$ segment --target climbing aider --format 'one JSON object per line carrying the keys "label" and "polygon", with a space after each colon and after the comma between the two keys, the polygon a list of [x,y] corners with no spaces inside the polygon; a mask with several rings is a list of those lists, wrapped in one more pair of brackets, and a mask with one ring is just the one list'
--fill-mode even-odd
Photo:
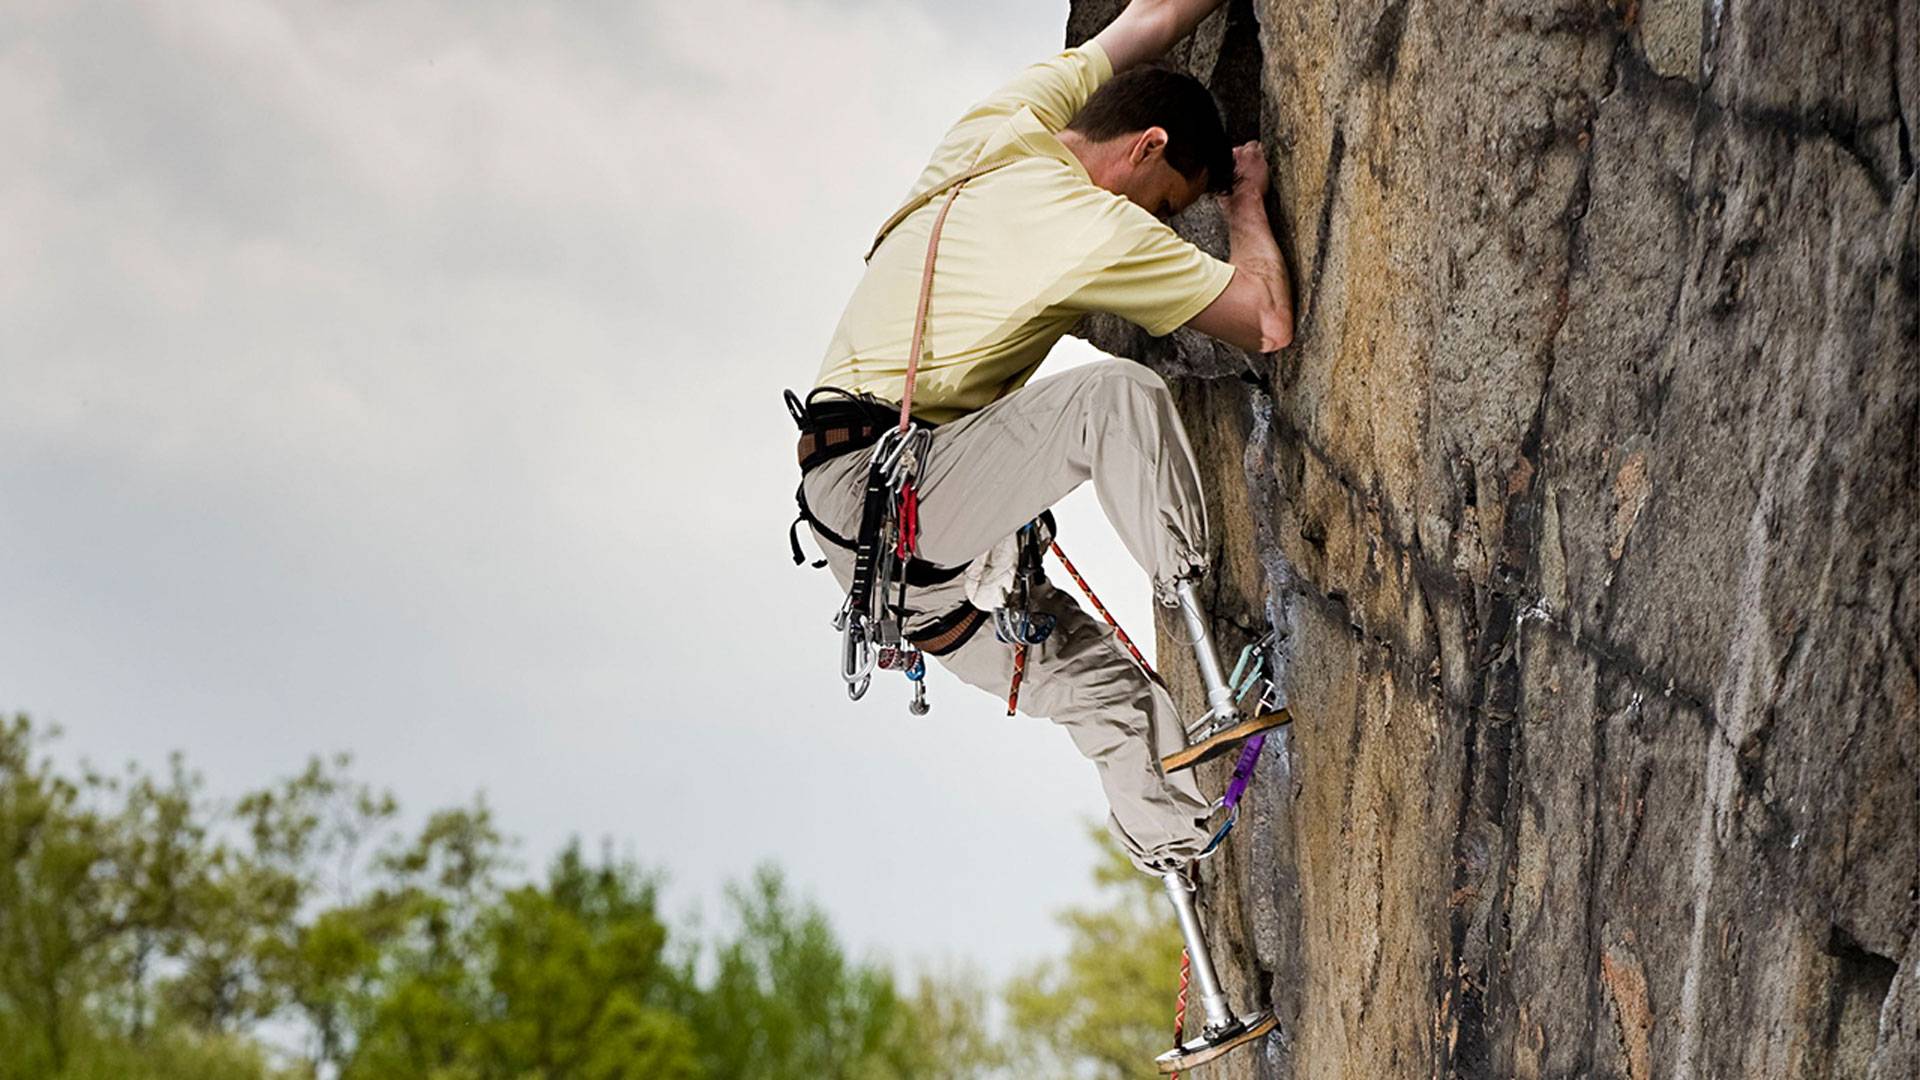
{"label": "climbing aider", "polygon": [[[1152,63],[1223,0],[1136,0],[1089,42],[1029,68],[966,112],[942,140],[903,204],[881,227],[810,392],[786,397],[799,431],[800,512],[847,596],[833,622],[840,636],[840,675],[851,698],[863,697],[877,671],[899,670],[912,684],[911,712],[926,714],[925,665],[931,656],[963,681],[1006,697],[1009,710],[1054,719],[1093,763],[1110,803],[1109,827],[1138,867],[1161,877],[1179,920],[1205,1017],[1201,1033],[1158,1060],[1167,1073],[1214,1058],[1273,1030],[1271,1014],[1235,1015],[1213,968],[1197,911],[1192,866],[1226,838],[1267,731],[1287,721],[1267,689],[1246,709],[1267,658],[1250,647],[1230,677],[1217,657],[1199,592],[1210,538],[1197,465],[1166,383],[1139,364],[1109,359],[1029,382],[1053,344],[1089,311],[1117,314],[1160,336],[1186,325],[1247,350],[1274,352],[1292,340],[1291,292],[1262,202],[1269,178],[1260,147],[1229,145],[1215,102],[1198,80]],[[1049,507],[1088,479],[1128,551],[1149,575],[1160,603],[1178,607],[1207,690],[1208,711],[1184,726],[1170,694],[1109,616],[1103,624],[1047,580],[1041,560],[1050,551],[1085,588],[1056,542]],[[1228,227],[1230,258],[1223,263],[1178,236],[1164,221],[1209,192],[1218,194]],[[1191,766],[1239,750],[1226,798],[1212,803],[1201,794]],[[804,562],[796,524],[794,561]]]}

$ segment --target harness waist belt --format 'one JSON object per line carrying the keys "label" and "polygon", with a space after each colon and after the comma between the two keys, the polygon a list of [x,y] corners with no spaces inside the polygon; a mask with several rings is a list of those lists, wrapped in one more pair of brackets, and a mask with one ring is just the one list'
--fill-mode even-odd
{"label": "harness waist belt", "polygon": [[868,395],[855,395],[829,386],[810,391],[804,403],[789,401],[800,432],[796,458],[803,473],[830,458],[870,447],[876,443],[884,431],[896,425],[898,406]]}
{"label": "harness waist belt", "polygon": [[[797,457],[803,474],[827,460],[872,447],[897,421],[897,405],[866,395],[857,395],[832,387],[820,387],[808,393],[804,402],[790,391],[786,394],[788,406],[800,430]],[[796,566],[804,562],[797,535],[798,524],[805,521],[822,541],[845,550],[858,552],[857,539],[840,536],[814,516],[807,505],[803,485],[796,492],[799,516],[789,536]],[[943,584],[964,573],[965,565],[940,567],[916,557],[907,560],[904,579],[909,587],[923,588]]]}
{"label": "harness waist belt", "polygon": [[871,447],[877,441],[881,429],[869,424],[826,427],[811,431],[803,431],[799,438],[797,450],[798,463],[803,474],[814,466],[839,455]]}

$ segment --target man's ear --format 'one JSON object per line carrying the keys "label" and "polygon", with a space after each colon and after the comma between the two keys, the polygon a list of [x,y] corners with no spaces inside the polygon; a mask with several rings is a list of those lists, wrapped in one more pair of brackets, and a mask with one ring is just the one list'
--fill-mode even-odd
{"label": "man's ear", "polygon": [[1136,166],[1141,165],[1152,157],[1163,156],[1169,137],[1164,128],[1157,126],[1152,126],[1141,132],[1134,141],[1129,152],[1129,163]]}

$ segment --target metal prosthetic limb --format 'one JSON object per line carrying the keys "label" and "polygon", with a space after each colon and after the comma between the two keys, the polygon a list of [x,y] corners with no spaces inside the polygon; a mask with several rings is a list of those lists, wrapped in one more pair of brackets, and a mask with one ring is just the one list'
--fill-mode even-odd
{"label": "metal prosthetic limb", "polygon": [[1195,889],[1184,870],[1166,870],[1161,874],[1164,887],[1175,909],[1189,957],[1192,976],[1199,989],[1206,1020],[1203,1035],[1204,1040],[1211,1041],[1242,1026],[1242,1022],[1234,1016],[1229,1002],[1221,987],[1203,935],[1193,898]]}
{"label": "metal prosthetic limb", "polygon": [[[1266,1036],[1277,1028],[1277,1018],[1266,1008],[1243,1017],[1236,1016],[1221,984],[1202,930],[1194,899],[1197,888],[1186,867],[1161,870],[1162,883],[1176,913],[1187,952],[1190,976],[1198,991],[1205,1019],[1200,1038],[1182,1042],[1155,1060],[1161,1073],[1174,1073],[1210,1061]],[[1238,697],[1219,661],[1207,617],[1200,604],[1192,580],[1175,583],[1176,596],[1207,694],[1209,710],[1187,734],[1202,741],[1179,754],[1163,760],[1169,769],[1189,767],[1224,747],[1229,748],[1261,729],[1262,720],[1274,721],[1280,714],[1243,721],[1236,703]],[[1231,810],[1250,776],[1265,736],[1260,736],[1244,748],[1228,797],[1221,802]],[[1209,853],[1231,826],[1231,818],[1208,846]],[[1242,671],[1237,666],[1233,679],[1239,679]]]}
{"label": "metal prosthetic limb", "polygon": [[1207,695],[1209,711],[1202,719],[1202,731],[1209,731],[1230,725],[1238,716],[1234,693],[1229,685],[1214,645],[1207,617],[1200,604],[1192,580],[1181,580],[1175,586],[1179,609],[1184,619]]}
{"label": "metal prosthetic limb", "polygon": [[[1235,1017],[1220,983],[1203,934],[1194,901],[1196,887],[1185,869],[1163,871],[1162,882],[1176,912],[1205,1015],[1203,1042],[1213,1042],[1245,1029],[1247,1022]],[[1175,591],[1207,694],[1209,709],[1199,726],[1205,734],[1231,725],[1239,719],[1235,696],[1219,660],[1205,614],[1199,602],[1193,581],[1176,582]]]}
{"label": "metal prosthetic limb", "polygon": [[1193,580],[1175,581],[1173,590],[1206,692],[1209,709],[1185,729],[1186,748],[1161,757],[1162,768],[1169,773],[1191,768],[1231,751],[1248,740],[1292,721],[1286,709],[1268,707],[1271,685],[1252,714],[1243,714],[1237,703],[1250,692],[1266,659],[1262,655],[1246,681],[1239,682],[1248,656],[1264,650],[1272,635],[1244,651],[1232,677],[1225,675],[1210,631],[1210,622],[1201,605]]}

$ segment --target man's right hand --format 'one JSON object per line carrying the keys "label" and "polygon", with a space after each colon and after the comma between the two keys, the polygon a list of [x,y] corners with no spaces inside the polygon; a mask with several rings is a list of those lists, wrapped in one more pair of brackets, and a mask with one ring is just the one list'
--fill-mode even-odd
{"label": "man's right hand", "polygon": [[1234,175],[1230,194],[1223,197],[1228,199],[1251,198],[1258,200],[1263,198],[1270,185],[1269,167],[1261,144],[1255,140],[1233,148],[1233,159]]}
{"label": "man's right hand", "polygon": [[1220,197],[1229,231],[1229,261],[1236,270],[1225,291],[1190,321],[1187,325],[1241,348],[1264,353],[1276,351],[1292,343],[1294,325],[1291,285],[1266,214],[1264,199],[1271,179],[1264,149],[1255,141],[1233,148],[1234,178],[1231,192]]}

